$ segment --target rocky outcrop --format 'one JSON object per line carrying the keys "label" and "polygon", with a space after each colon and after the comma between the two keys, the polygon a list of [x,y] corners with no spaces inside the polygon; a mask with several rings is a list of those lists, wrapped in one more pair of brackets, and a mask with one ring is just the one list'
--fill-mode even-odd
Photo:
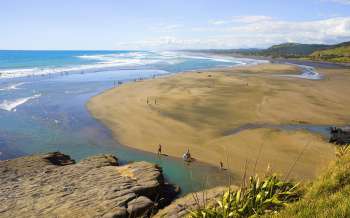
{"label": "rocky outcrop", "polygon": [[[227,191],[227,187],[217,187],[215,188],[206,190],[199,192],[189,194],[181,198],[176,199],[175,201],[168,206],[158,212],[154,217],[157,218],[167,217],[168,218],[177,218],[186,216],[189,212],[190,211],[205,206],[216,204],[216,203],[225,191]],[[237,189],[237,187],[232,185],[231,189]]]}
{"label": "rocky outcrop", "polygon": [[345,126],[347,127],[331,127],[330,130],[330,137],[329,142],[332,143],[339,145],[346,145],[350,144],[350,126]]}
{"label": "rocky outcrop", "polygon": [[118,159],[111,155],[100,155],[91,157],[76,163],[69,156],[56,152],[43,155],[34,155],[6,161],[0,161],[0,217],[115,217],[134,217],[146,214],[170,202],[164,195],[176,195],[173,187],[164,183],[162,171],[158,166],[145,162],[137,162],[118,167]]}

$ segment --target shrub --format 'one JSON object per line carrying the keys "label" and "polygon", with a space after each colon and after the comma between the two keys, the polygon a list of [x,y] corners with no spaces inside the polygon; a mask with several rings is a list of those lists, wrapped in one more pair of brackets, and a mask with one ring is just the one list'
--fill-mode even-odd
{"label": "shrub", "polygon": [[252,217],[263,214],[267,212],[274,212],[285,206],[289,203],[297,200],[301,197],[301,192],[298,184],[294,184],[291,182],[285,182],[279,179],[276,175],[266,177],[262,182],[258,176],[250,177],[247,187],[242,187],[235,191],[228,189],[222,196],[215,206],[200,208],[194,211],[190,211],[189,218],[224,218]]}

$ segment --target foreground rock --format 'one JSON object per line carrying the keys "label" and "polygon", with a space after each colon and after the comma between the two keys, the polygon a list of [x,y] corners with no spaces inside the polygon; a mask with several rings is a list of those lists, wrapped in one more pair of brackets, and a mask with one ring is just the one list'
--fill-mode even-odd
{"label": "foreground rock", "polygon": [[330,137],[329,142],[332,143],[339,145],[346,145],[350,144],[350,126],[345,126],[347,127],[331,127],[330,132]]}
{"label": "foreground rock", "polygon": [[[165,217],[170,218],[174,218],[185,217],[191,210],[195,210],[202,207],[206,204],[206,206],[216,204],[216,203],[225,191],[227,191],[227,187],[217,187],[212,189],[206,190],[200,192],[194,193],[189,194],[181,198],[176,199],[175,201],[168,206],[158,212],[155,216],[157,218]],[[237,189],[237,187],[232,185],[232,189]]]}
{"label": "foreground rock", "polygon": [[164,195],[175,197],[173,186],[165,185],[161,169],[155,165],[145,162],[137,162],[119,167],[117,158],[111,155],[100,155],[91,157],[76,163],[68,156],[57,152],[44,155],[34,155],[6,161],[0,161],[0,217],[134,217],[152,213],[158,207],[169,203],[171,199],[165,199]]}

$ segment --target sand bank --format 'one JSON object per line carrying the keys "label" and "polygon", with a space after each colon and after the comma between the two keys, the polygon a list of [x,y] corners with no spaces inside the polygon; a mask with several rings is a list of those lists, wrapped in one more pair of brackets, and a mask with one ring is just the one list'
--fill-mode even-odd
{"label": "sand bank", "polygon": [[[350,122],[350,97],[350,69],[315,69],[323,74],[324,80],[309,80],[277,76],[281,74],[298,74],[299,70],[296,66],[276,64],[264,64],[262,65],[184,73],[166,77],[126,84],[93,97],[87,105],[93,115],[111,129],[116,139],[123,144],[135,148],[156,153],[159,144],[163,144],[163,152],[169,155],[180,157],[188,147],[196,159],[216,165],[221,161],[238,177],[242,175],[242,170],[247,162],[249,172],[264,172],[268,165],[275,171],[286,174],[295,161],[299,158],[298,162],[293,169],[291,176],[295,178],[311,179],[334,158],[334,146],[326,142],[321,136],[302,131],[284,131],[270,128],[248,129],[232,135],[225,134],[230,130],[249,123],[284,124],[311,124],[342,125]],[[258,164],[255,170],[255,162],[258,158]]]}

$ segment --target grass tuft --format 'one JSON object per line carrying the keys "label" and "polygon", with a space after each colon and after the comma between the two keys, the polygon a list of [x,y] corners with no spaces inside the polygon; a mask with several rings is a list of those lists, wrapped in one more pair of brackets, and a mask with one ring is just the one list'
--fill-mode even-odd
{"label": "grass tuft", "polygon": [[222,218],[231,217],[235,218],[246,217],[272,217],[276,218],[295,217],[305,218],[314,217],[326,217],[343,218],[350,217],[350,146],[337,147],[337,158],[320,177],[303,189],[300,188],[298,184],[294,184],[290,182],[284,182],[274,175],[268,176],[262,181],[256,176],[250,178],[247,187],[243,187],[236,191],[229,190],[225,192],[220,200],[213,206],[200,208],[190,212],[189,218],[212,218],[217,217]]}
{"label": "grass tuft", "polygon": [[304,197],[298,202],[291,205],[284,210],[280,211],[281,212],[272,216],[274,217],[299,217],[303,218],[314,217],[332,217],[337,218],[346,217],[350,217],[350,154],[348,145],[344,147],[338,148],[337,154],[338,158],[321,177],[314,181],[307,190]]}
{"label": "grass tuft", "polygon": [[299,184],[295,184],[291,182],[285,182],[281,180],[275,175],[271,175],[262,180],[258,176],[250,177],[247,186],[234,191],[229,189],[224,193],[219,201],[213,206],[199,208],[196,210],[190,211],[189,218],[223,218],[248,217],[261,215],[267,212],[271,213],[276,211],[299,199],[301,195]]}

